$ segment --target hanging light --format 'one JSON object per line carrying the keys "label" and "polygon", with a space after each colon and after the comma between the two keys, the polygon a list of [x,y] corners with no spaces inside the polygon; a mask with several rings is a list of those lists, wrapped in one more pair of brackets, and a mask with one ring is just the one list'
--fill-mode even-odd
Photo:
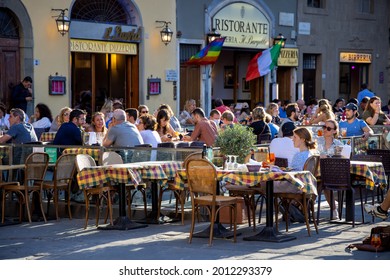
{"label": "hanging light", "polygon": [[221,33],[220,35],[215,29],[212,29],[212,32],[207,33],[206,38],[207,36],[207,44],[209,44],[216,39],[220,37],[221,37]]}
{"label": "hanging light", "polygon": [[171,42],[172,39],[173,31],[169,28],[168,24],[171,24],[171,22],[163,21],[156,21],[156,23],[161,23],[164,25],[159,27],[162,28],[160,27],[164,28],[160,31],[161,37],[161,41],[166,45]]}
{"label": "hanging light", "polygon": [[279,35],[273,39],[274,41],[274,45],[278,44],[281,40],[282,42],[282,49],[285,45],[286,38],[281,34],[283,33],[279,33]]}
{"label": "hanging light", "polygon": [[69,32],[70,20],[66,15],[65,17],[65,11],[68,11],[68,9],[52,9],[52,11],[60,11],[60,13],[58,16],[54,16],[56,17],[56,23],[58,32],[63,36],[67,33]]}

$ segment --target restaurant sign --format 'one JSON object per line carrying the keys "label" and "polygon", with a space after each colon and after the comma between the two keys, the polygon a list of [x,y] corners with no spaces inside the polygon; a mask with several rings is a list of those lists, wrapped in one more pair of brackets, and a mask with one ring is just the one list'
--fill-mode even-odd
{"label": "restaurant sign", "polygon": [[125,43],[106,41],[85,40],[75,39],[70,39],[70,48],[71,52],[77,52],[100,53],[107,53],[118,54],[133,55],[137,55],[137,45],[133,43]]}
{"label": "restaurant sign", "polygon": [[340,55],[340,62],[359,63],[371,63],[372,61],[372,59],[371,54],[363,53],[357,53],[341,52]]}
{"label": "restaurant sign", "polygon": [[226,38],[223,46],[230,47],[248,48],[259,49],[264,49],[269,48],[270,42],[270,20],[264,15],[266,14],[253,6],[245,3],[234,3],[224,7],[212,17],[212,28]]}
{"label": "restaurant sign", "polygon": [[296,48],[282,48],[280,52],[280,53],[277,64],[279,66],[284,66],[297,67],[298,65],[298,49]]}

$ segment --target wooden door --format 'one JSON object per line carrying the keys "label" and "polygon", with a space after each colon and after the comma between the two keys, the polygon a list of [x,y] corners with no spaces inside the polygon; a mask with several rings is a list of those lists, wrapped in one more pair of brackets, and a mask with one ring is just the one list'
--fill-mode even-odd
{"label": "wooden door", "polygon": [[279,86],[279,100],[290,100],[291,102],[295,102],[295,96],[291,97],[291,74],[290,67],[278,67],[277,72],[277,82]]}
{"label": "wooden door", "polygon": [[187,99],[194,99],[198,107],[200,104],[200,67],[191,65],[181,65],[180,70],[180,111],[184,110],[184,105]]}
{"label": "wooden door", "polygon": [[19,46],[19,40],[15,39],[0,39],[0,101],[4,103],[10,110],[12,107],[11,98],[12,88],[19,83],[21,79],[20,74]]}

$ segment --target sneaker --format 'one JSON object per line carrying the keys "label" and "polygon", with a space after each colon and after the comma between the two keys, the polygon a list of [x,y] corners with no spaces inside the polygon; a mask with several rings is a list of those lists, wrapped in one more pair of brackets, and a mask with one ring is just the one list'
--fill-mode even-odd
{"label": "sneaker", "polygon": [[367,213],[379,218],[380,218],[384,220],[388,218],[388,213],[382,213],[378,211],[379,204],[371,205],[373,204],[366,204],[365,203],[364,208]]}

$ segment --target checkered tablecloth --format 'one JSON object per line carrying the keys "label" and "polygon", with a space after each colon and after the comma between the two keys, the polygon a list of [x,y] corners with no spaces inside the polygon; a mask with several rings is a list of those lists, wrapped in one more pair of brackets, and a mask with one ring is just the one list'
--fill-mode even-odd
{"label": "checkered tablecloth", "polygon": [[182,168],[182,162],[139,162],[141,163],[121,164],[117,165],[99,166],[90,168],[86,168],[77,174],[77,179],[81,189],[88,187],[98,186],[101,183],[113,182],[114,183],[128,183],[136,185],[140,184],[143,181],[156,180],[162,188],[165,186],[169,178],[173,178],[177,169]]}
{"label": "checkered tablecloth", "polygon": [[372,190],[374,189],[376,185],[378,185],[383,188],[387,185],[387,177],[382,163],[380,162],[375,162],[355,161],[351,161],[351,174],[357,175],[365,178],[366,180],[366,185],[368,189]]}
{"label": "checkered tablecloth", "polygon": [[[217,179],[224,182],[236,185],[256,186],[261,182],[271,181],[269,180],[278,181],[284,180],[288,181],[294,185],[299,189],[310,194],[317,194],[316,184],[316,180],[314,176],[308,171],[290,172],[275,172],[271,171],[259,172],[228,171],[224,170],[217,170]],[[183,169],[181,169],[176,172],[175,183],[176,188],[183,189],[186,181],[186,171]]]}
{"label": "checkered tablecloth", "polygon": [[91,156],[95,161],[99,161],[100,153],[100,149],[98,148],[66,148],[63,152],[63,154],[86,154]]}
{"label": "checkered tablecloth", "polygon": [[52,142],[54,140],[56,133],[57,132],[43,132],[41,135],[39,140],[43,142]]}
{"label": "checkered tablecloth", "polygon": [[102,166],[96,166],[94,167],[87,167],[80,171],[77,175],[77,179],[80,190],[81,189],[94,187],[99,185],[102,184],[108,183],[110,178],[107,176],[106,167]]}

